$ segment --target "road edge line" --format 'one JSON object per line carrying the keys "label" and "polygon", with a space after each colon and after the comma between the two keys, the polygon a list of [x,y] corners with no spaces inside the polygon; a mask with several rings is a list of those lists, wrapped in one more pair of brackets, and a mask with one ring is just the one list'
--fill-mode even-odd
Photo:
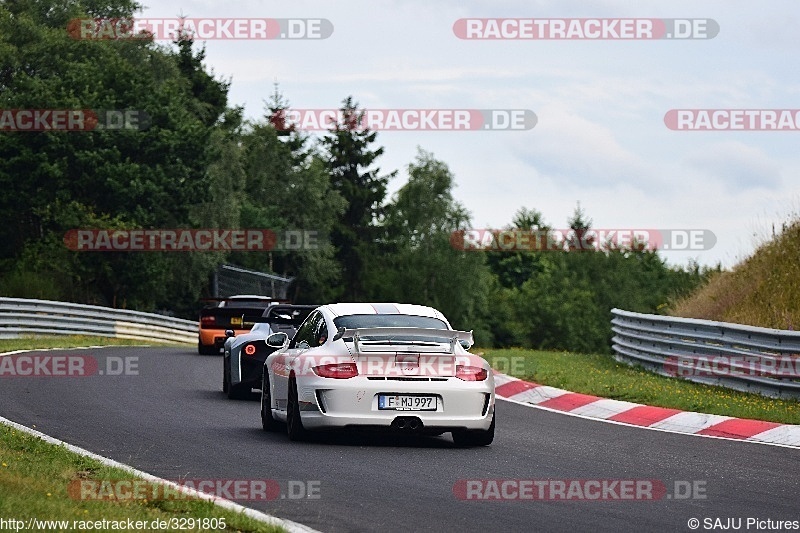
{"label": "road edge line", "polygon": [[[272,525],[282,527],[291,533],[321,533],[311,527],[246,507],[232,501],[184,486],[137,469],[131,466],[97,454],[48,435],[8,419],[0,415],[0,423],[36,437],[50,444],[63,447],[76,454],[96,460],[106,466],[117,468],[137,476],[147,481],[168,486],[186,495],[209,501],[227,510],[241,513],[250,518]],[[114,347],[119,345],[112,345],[108,346],[100,346],[22,350],[0,353],[0,357],[22,353],[37,351],[66,350],[81,350],[108,347]]]}
{"label": "road edge line", "polygon": [[293,533],[319,533],[318,531],[302,524],[270,515],[241,505],[229,500],[184,486],[137,469],[133,467],[60,440],[23,425],[0,416],[0,423],[36,437],[48,443],[64,448],[73,453],[96,460],[106,466],[120,469],[150,482],[162,484],[188,496],[209,501],[227,510],[241,513],[250,518],[273,525],[282,527]]}

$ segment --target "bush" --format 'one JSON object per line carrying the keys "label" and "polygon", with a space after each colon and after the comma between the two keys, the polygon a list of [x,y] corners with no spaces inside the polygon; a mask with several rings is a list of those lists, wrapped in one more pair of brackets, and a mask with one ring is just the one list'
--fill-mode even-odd
{"label": "bush", "polygon": [[15,271],[0,278],[0,296],[22,298],[26,298],[50,300],[58,301],[63,299],[64,294],[60,286],[56,281],[52,273],[44,273],[20,271]]}

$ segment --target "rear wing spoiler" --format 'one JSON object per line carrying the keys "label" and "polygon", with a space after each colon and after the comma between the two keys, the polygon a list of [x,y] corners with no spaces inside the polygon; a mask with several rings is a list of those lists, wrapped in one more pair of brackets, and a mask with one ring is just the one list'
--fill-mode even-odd
{"label": "rear wing spoiler", "polygon": [[466,341],[471,347],[474,343],[472,330],[471,332],[430,328],[388,327],[376,327],[374,328],[358,328],[348,329],[342,328],[337,331],[336,338],[352,338],[354,343],[356,352],[373,351],[375,350],[363,350],[364,346],[361,343],[362,337],[377,336],[400,336],[404,337],[433,338],[439,339],[443,342],[448,342],[450,346],[449,353],[455,353],[455,345],[462,341]]}
{"label": "rear wing spoiler", "polygon": [[278,323],[300,325],[314,309],[320,305],[288,305],[278,304],[267,308],[263,315],[247,322],[248,324],[263,323]]}
{"label": "rear wing spoiler", "polygon": [[[250,303],[262,303],[268,306],[279,304],[289,304],[291,300],[285,299],[276,299],[269,297],[236,298],[216,297],[205,297],[198,300],[204,304],[203,310],[213,309],[217,309],[219,303],[224,302],[227,304],[232,304],[241,303],[245,304]],[[229,307],[235,308],[235,305],[230,305]],[[255,309],[259,309],[259,307],[252,307]],[[264,309],[262,306],[260,309]]]}
{"label": "rear wing spoiler", "polygon": [[239,296],[240,297],[207,297],[199,298],[199,301],[206,302],[238,301],[247,302],[269,302],[290,303],[290,300],[286,299],[279,299],[270,297],[262,296],[243,297]]}

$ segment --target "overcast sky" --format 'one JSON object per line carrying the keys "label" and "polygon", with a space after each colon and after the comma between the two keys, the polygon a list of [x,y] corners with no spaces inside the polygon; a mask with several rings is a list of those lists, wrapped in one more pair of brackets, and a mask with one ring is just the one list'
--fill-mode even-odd
{"label": "overcast sky", "polygon": [[[702,264],[731,266],[751,253],[757,243],[799,209],[800,131],[672,131],[664,123],[664,114],[671,109],[800,109],[800,72],[796,67],[800,5],[796,0],[759,2],[733,0],[679,1],[622,1],[508,0],[488,2],[438,0],[370,1],[351,0],[274,2],[251,0],[147,0],[142,17],[321,18],[332,22],[333,34],[325,40],[207,40],[207,64],[217,76],[231,79],[230,104],[244,106],[247,118],[259,118],[275,81],[295,109],[334,109],[349,95],[367,109],[530,109],[539,118],[535,128],[519,131],[380,131],[377,142],[387,150],[379,162],[383,171],[400,170],[389,186],[392,193],[406,181],[406,168],[420,146],[448,164],[456,179],[455,197],[471,211],[473,228],[500,227],[510,223],[515,211],[523,206],[540,210],[549,224],[561,229],[579,201],[596,228],[711,229],[718,243],[709,251],[663,252],[669,262],[683,265],[691,256]],[[511,18],[531,19],[586,18],[704,18],[718,22],[719,34],[712,39],[672,40],[467,40],[457,38],[452,25],[460,18]]]}

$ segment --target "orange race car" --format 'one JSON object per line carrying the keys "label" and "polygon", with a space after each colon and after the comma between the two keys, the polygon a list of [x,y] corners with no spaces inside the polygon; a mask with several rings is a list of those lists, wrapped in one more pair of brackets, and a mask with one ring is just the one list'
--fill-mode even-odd
{"label": "orange race car", "polygon": [[235,335],[248,332],[253,325],[256,318],[261,317],[267,307],[280,303],[286,303],[286,300],[279,300],[264,296],[252,295],[238,295],[225,298],[207,298],[202,300],[216,303],[205,307],[200,312],[199,322],[198,354],[207,355],[219,354],[222,350],[226,337],[225,330],[233,330]]}

